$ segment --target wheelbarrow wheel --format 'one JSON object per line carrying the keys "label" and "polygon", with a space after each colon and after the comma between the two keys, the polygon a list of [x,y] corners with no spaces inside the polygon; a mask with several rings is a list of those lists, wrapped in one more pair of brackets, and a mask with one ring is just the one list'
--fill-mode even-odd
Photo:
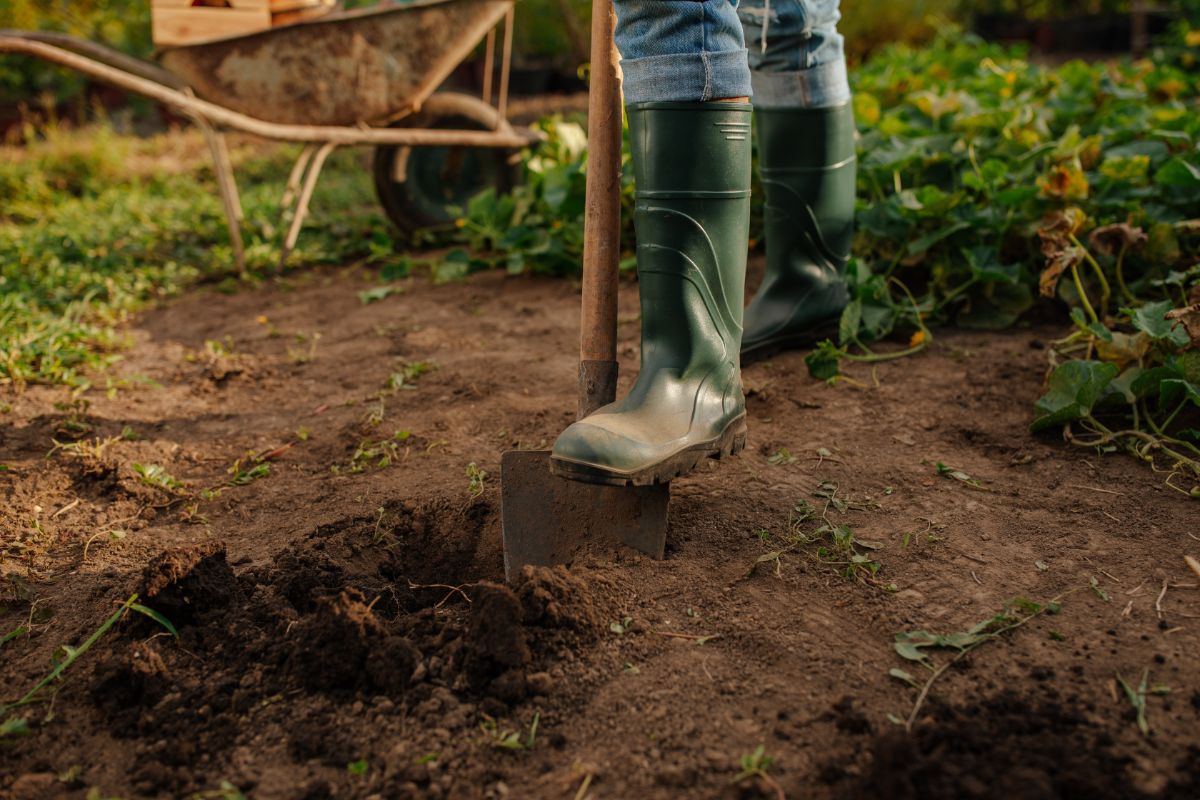
{"label": "wheelbarrow wheel", "polygon": [[[450,226],[462,214],[471,198],[490,187],[501,193],[508,193],[519,181],[520,171],[512,150],[482,147],[422,147],[388,145],[375,148],[373,171],[377,195],[388,217],[403,232]],[[391,126],[433,129],[490,130],[496,125],[496,109],[471,96],[454,93],[438,93],[429,98],[420,112],[394,122]]]}

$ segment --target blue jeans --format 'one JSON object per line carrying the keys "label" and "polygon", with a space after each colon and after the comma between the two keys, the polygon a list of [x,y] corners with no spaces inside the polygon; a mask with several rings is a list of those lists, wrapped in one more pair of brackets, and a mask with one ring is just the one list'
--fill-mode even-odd
{"label": "blue jeans", "polygon": [[617,17],[616,40],[621,56],[625,102],[668,101],[703,101],[752,95],[756,106],[818,108],[842,105],[850,99],[842,36],[837,31],[839,0],[740,0],[614,0]]}

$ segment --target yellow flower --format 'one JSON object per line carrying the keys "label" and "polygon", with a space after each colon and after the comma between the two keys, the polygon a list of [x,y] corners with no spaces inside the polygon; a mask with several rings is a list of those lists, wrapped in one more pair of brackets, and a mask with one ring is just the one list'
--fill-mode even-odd
{"label": "yellow flower", "polygon": [[269,321],[267,316],[260,314],[255,319],[255,323],[262,325],[268,324]]}
{"label": "yellow flower", "polygon": [[1200,47],[1200,29],[1193,30],[1189,30],[1185,35],[1185,41],[1188,46],[1193,47]]}
{"label": "yellow flower", "polygon": [[924,328],[915,332],[910,338],[909,347],[915,347],[925,342],[926,334]]}
{"label": "yellow flower", "polygon": [[467,223],[464,218],[459,218],[455,220],[455,226],[460,229],[465,227]]}

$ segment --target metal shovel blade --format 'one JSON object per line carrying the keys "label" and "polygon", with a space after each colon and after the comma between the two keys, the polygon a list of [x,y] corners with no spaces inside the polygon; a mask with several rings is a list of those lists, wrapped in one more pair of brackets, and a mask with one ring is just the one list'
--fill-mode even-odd
{"label": "metal shovel blade", "polygon": [[619,542],[657,559],[664,558],[670,490],[668,484],[640,487],[618,487],[590,484],[558,477],[549,472],[550,451],[506,451],[501,458],[502,530],[506,580],[512,580],[525,564],[548,566],[569,562],[582,545],[597,541]]}

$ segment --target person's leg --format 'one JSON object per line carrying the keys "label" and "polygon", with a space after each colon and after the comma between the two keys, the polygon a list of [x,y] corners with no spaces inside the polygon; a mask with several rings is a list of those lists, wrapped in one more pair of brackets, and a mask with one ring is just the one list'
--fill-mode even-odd
{"label": "person's leg", "polygon": [[744,0],[738,10],[746,33],[752,77],[761,174],[766,203],[764,214],[767,266],[764,281],[746,309],[742,363],[749,363],[784,348],[804,346],[834,333],[848,298],[844,277],[852,237],[856,179],[855,130],[842,38],[837,29],[839,0]]}
{"label": "person's leg", "polygon": [[750,105],[737,102],[715,102],[750,94],[749,72],[733,0],[616,0],[618,47],[621,51],[636,191],[635,220],[642,321],[641,368],[629,395],[570,426],[556,441],[551,458],[551,470],[564,477],[615,485],[661,483],[686,474],[704,459],[735,453],[745,445],[745,411],[739,364],[751,173]]}

